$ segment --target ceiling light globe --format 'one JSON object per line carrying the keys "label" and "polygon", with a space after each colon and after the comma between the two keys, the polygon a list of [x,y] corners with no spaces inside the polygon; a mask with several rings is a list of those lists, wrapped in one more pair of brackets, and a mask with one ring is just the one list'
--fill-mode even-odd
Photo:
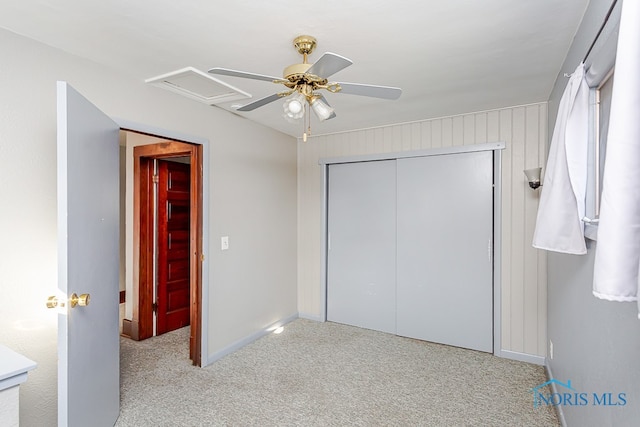
{"label": "ceiling light globe", "polygon": [[285,116],[292,119],[298,119],[303,117],[305,112],[305,108],[304,104],[306,101],[305,97],[301,93],[296,93],[285,101],[283,105]]}
{"label": "ceiling light globe", "polygon": [[292,100],[288,105],[288,109],[294,114],[296,114],[302,111],[303,106],[302,105],[298,100]]}
{"label": "ceiling light globe", "polygon": [[326,120],[330,118],[334,112],[334,109],[320,99],[320,98],[316,98],[312,101],[311,106],[314,112],[320,121]]}

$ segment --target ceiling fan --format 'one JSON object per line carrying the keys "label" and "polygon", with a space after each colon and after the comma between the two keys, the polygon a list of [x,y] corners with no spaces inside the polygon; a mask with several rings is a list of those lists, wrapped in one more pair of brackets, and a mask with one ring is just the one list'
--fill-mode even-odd
{"label": "ceiling fan", "polygon": [[[294,38],[294,47],[303,57],[303,63],[290,65],[284,69],[283,78],[217,67],[207,71],[212,74],[222,75],[266,81],[284,85],[286,90],[262,98],[238,108],[237,111],[251,111],[282,98],[287,98],[284,104],[284,117],[289,120],[304,118],[308,105],[320,121],[334,118],[336,114],[319,90],[326,90],[332,93],[342,93],[393,100],[398,99],[402,92],[401,88],[354,83],[330,82],[327,78],[351,65],[352,61],[342,56],[328,52],[324,53],[315,63],[309,64],[307,59],[317,45],[315,37],[304,35]],[[307,131],[302,137],[306,141]]]}

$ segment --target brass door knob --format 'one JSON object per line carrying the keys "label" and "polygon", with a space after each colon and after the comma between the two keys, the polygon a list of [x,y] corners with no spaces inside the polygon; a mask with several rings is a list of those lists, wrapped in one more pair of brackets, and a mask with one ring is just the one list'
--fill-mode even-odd
{"label": "brass door knob", "polygon": [[[74,292],[69,299],[69,303],[72,309],[78,306],[85,306],[89,305],[90,299],[90,294],[82,294],[79,296]],[[65,302],[60,300],[57,296],[49,296],[46,303],[47,308],[53,309],[60,307],[65,307]]]}
{"label": "brass door knob", "polygon": [[73,309],[77,306],[75,305],[82,306],[86,306],[89,304],[90,300],[90,294],[82,294],[79,296],[75,293],[73,293],[70,298],[70,304]]}
{"label": "brass door knob", "polygon": [[64,303],[60,304],[58,297],[54,296],[49,296],[46,303],[47,308],[54,309],[52,308],[57,308],[59,305],[64,306]]}

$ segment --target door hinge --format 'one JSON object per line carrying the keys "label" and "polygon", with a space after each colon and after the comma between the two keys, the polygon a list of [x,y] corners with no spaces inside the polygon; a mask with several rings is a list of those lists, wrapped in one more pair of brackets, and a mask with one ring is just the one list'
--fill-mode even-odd
{"label": "door hinge", "polygon": [[158,306],[156,302],[155,301],[152,305],[152,311],[155,313],[157,313],[158,309]]}
{"label": "door hinge", "polygon": [[158,182],[159,184],[159,175],[155,174],[152,178],[152,182],[157,184]]}

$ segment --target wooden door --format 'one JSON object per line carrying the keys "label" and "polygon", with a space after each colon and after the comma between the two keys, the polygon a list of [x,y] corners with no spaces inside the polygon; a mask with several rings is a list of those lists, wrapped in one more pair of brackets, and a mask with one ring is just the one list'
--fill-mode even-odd
{"label": "wooden door", "polygon": [[190,234],[190,165],[166,160],[158,160],[157,255],[157,315],[156,334],[162,334],[189,325],[190,321],[190,258],[189,254]]}
{"label": "wooden door", "polygon": [[119,282],[119,126],[65,82],[57,82],[57,128],[58,272],[58,286],[65,299],[75,293],[79,295],[86,293],[90,295],[89,305],[85,306],[66,304],[66,310],[58,318],[58,426],[113,426],[119,415],[119,338],[118,330]]}

